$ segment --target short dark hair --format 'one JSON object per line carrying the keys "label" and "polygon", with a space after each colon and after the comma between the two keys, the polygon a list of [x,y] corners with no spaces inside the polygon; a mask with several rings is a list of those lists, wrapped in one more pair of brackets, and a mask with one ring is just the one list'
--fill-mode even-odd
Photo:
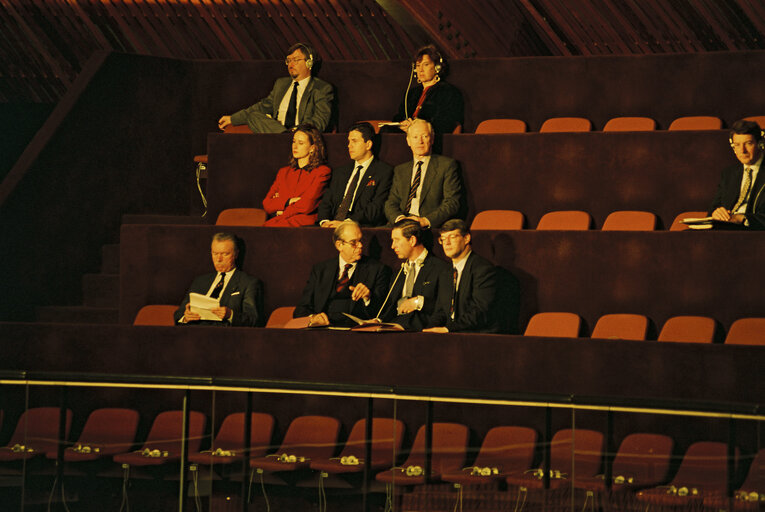
{"label": "short dark hair", "polygon": [[762,129],[756,122],[744,120],[738,120],[731,127],[729,138],[732,142],[733,135],[752,135],[755,141],[759,141],[763,138]]}
{"label": "short dark hair", "polygon": [[316,63],[317,57],[312,47],[307,44],[301,42],[297,42],[289,47],[287,51],[287,56],[291,55],[294,51],[300,49],[307,61],[310,59]]}
{"label": "short dark hair", "polygon": [[404,218],[394,223],[392,229],[400,229],[403,237],[409,239],[415,236],[418,245],[423,245],[423,230],[420,223],[412,219]]}
{"label": "short dark hair", "polygon": [[358,122],[351,126],[348,131],[349,133],[352,131],[358,131],[361,135],[364,141],[368,141],[373,140],[375,136],[375,132],[373,126],[368,122]]}
{"label": "short dark hair", "polygon": [[467,224],[464,220],[460,219],[451,219],[444,222],[439,231],[440,235],[441,234],[459,229],[460,235],[464,236],[470,233],[469,228]]}
{"label": "short dark hair", "polygon": [[[316,147],[315,151],[309,155],[309,163],[306,165],[305,170],[309,171],[327,162],[326,150],[321,133],[317,128],[310,124],[306,123],[301,123],[293,130],[293,138],[295,132],[300,132],[304,133],[308,136],[310,144],[315,145]],[[289,161],[289,165],[295,168],[298,168],[298,161],[292,156]],[[292,144],[292,140],[290,140],[290,145]]]}
{"label": "short dark hair", "polygon": [[231,241],[233,244],[235,252],[238,253],[239,249],[238,242],[236,235],[226,232],[219,232],[214,234],[212,238],[212,242],[220,242]]}
{"label": "short dark hair", "polygon": [[414,56],[413,61],[414,64],[421,60],[423,56],[427,55],[435,65],[441,66],[436,75],[443,76],[446,74],[447,66],[446,62],[439,51],[434,45],[430,44],[418,49]]}

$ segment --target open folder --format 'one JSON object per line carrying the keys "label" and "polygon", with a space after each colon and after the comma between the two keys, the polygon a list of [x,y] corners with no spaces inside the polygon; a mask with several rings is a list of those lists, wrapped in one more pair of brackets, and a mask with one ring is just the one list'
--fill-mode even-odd
{"label": "open folder", "polygon": [[378,332],[389,331],[404,331],[404,328],[399,324],[382,322],[377,318],[373,319],[363,320],[347,313],[342,313],[353,321],[358,324],[350,329],[356,331]]}
{"label": "open folder", "polygon": [[714,219],[711,217],[687,218],[682,219],[681,222],[687,225],[689,229],[700,230],[706,230],[710,229],[721,230],[742,230],[748,228],[742,224],[718,220]]}
{"label": "open folder", "polygon": [[205,295],[191,292],[189,295],[190,297],[190,311],[199,314],[202,320],[217,321],[222,321],[221,318],[212,313],[212,309],[220,307],[220,303],[218,299],[215,299]]}

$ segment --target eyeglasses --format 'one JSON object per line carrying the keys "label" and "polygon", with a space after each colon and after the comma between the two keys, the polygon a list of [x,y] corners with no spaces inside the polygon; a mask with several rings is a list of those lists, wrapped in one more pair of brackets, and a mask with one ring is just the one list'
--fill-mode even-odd
{"label": "eyeglasses", "polygon": [[292,63],[296,63],[300,61],[304,61],[307,59],[305,58],[286,58],[285,60],[285,64],[288,65]]}
{"label": "eyeglasses", "polygon": [[362,240],[360,239],[356,239],[348,241],[344,240],[339,240],[344,244],[350,245],[354,249],[362,245]]}
{"label": "eyeglasses", "polygon": [[455,234],[451,235],[441,236],[438,239],[439,244],[443,245],[443,244],[447,242],[451,243],[460,238],[463,238],[463,235],[459,234]]}

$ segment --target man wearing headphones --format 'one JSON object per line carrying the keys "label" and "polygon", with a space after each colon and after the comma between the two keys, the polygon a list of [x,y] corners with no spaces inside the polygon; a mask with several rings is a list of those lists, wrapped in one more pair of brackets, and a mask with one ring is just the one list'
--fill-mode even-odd
{"label": "man wearing headphones", "polygon": [[716,220],[745,225],[753,229],[765,229],[765,173],[760,172],[764,154],[765,142],[760,126],[755,122],[740,120],[732,125],[729,140],[731,146],[740,164],[728,168],[723,171],[716,195],[708,214]]}
{"label": "man wearing headphones", "polygon": [[282,133],[302,123],[311,124],[323,132],[327,130],[331,119],[334,96],[333,87],[328,83],[311,75],[311,70],[315,63],[315,52],[304,43],[296,43],[290,47],[285,61],[290,76],[277,79],[269,95],[253,105],[230,115],[223,115],[218,122],[219,129],[223,130],[230,125],[240,125],[247,124],[253,133]]}

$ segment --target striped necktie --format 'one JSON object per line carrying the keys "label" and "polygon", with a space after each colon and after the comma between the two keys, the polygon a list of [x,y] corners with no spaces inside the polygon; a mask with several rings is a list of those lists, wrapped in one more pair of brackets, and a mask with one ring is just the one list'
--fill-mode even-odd
{"label": "striped necktie", "polygon": [[417,168],[411,185],[409,194],[404,211],[409,215],[413,199],[417,196],[417,191],[419,187],[421,179],[421,170],[423,162],[418,160],[417,164]]}

